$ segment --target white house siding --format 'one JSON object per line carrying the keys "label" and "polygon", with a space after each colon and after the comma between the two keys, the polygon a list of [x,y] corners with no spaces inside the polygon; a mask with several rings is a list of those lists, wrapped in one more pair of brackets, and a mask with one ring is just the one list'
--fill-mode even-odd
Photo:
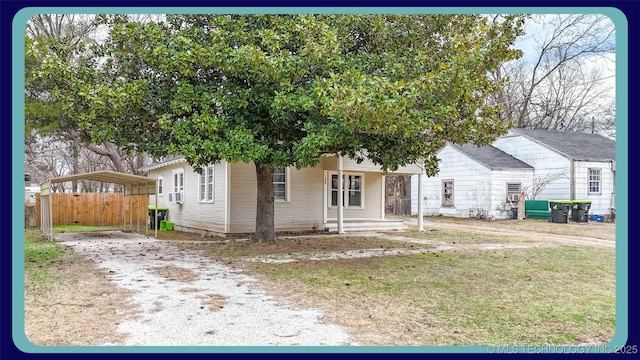
{"label": "white house siding", "polygon": [[[532,185],[534,169],[510,169],[508,170],[496,170],[492,171],[492,180],[491,209],[488,215],[496,219],[512,218],[511,205],[507,200],[507,183],[520,183],[522,189]],[[517,206],[517,202],[512,204]]]}
{"label": "white house siding", "polygon": [[[274,207],[274,223],[277,231],[311,230],[314,225],[322,226],[323,220],[323,170],[319,167],[297,170],[293,168],[288,168],[288,201],[276,201]],[[230,164],[230,216],[229,233],[246,233],[255,231],[256,204],[257,194],[255,168],[253,164],[239,163]]]}
{"label": "white house siding", "polygon": [[[366,159],[362,163],[358,164],[357,161],[345,156],[343,159],[343,171],[366,172],[382,172],[381,167]],[[397,174],[418,174],[422,171],[422,167],[417,164],[411,164],[400,167],[395,171],[387,173],[390,175]],[[337,157],[334,155],[326,155],[321,158],[319,166],[326,170],[337,170]]]}
{"label": "white house siding", "polygon": [[[612,206],[612,195],[615,190],[615,179],[610,162],[593,162],[575,161],[575,198],[579,200],[588,200],[592,202],[589,213],[601,215],[609,214]],[[601,190],[600,194],[588,194],[588,168],[601,169]]]}
{"label": "white house siding", "polygon": [[[354,174],[364,176],[364,186],[363,207],[349,207],[345,206],[343,212],[345,220],[353,219],[356,220],[380,220],[384,218],[382,206],[382,201],[384,201],[382,186],[382,173],[367,172],[365,173],[358,171],[345,171],[345,175]],[[330,198],[331,200],[330,188],[327,188],[327,219],[334,222],[337,218],[337,207],[330,207]],[[326,183],[330,185],[330,175],[338,173],[334,171],[328,172]],[[345,202],[347,196],[345,192]]]}
{"label": "white house siding", "polygon": [[[453,148],[446,146],[437,156],[443,160],[440,164],[440,170],[437,176],[424,179],[424,196],[428,199],[424,200],[424,215],[445,215],[463,217],[469,217],[469,209],[479,208],[488,211],[492,209],[491,203],[492,183],[491,171]],[[453,191],[454,207],[442,206],[442,181],[450,179],[454,180]]]}
{"label": "white house siding", "polygon": [[570,200],[570,160],[564,156],[544,146],[522,136],[508,136],[496,140],[493,144],[493,146],[532,166],[535,170],[533,176],[535,181],[551,176],[562,176],[550,183],[545,188],[535,199],[560,200]]}
{"label": "white house siding", "polygon": [[[425,198],[423,202],[425,215],[444,215],[460,217],[469,217],[471,213],[477,214],[479,210],[488,217],[499,219],[504,219],[512,216],[511,207],[506,200],[507,183],[520,183],[522,187],[531,185],[533,176],[533,169],[528,170],[522,169],[492,170],[448,145],[440,151],[438,157],[443,160],[440,164],[440,170],[437,176],[432,178],[425,178],[423,193]],[[454,207],[442,206],[442,181],[450,179],[454,180]],[[417,214],[418,199],[414,196],[412,200],[412,214]],[[412,181],[412,194],[417,193],[417,176],[413,176]]]}
{"label": "white house siding", "polygon": [[[158,196],[158,206],[168,208],[167,219],[173,223],[176,230],[204,232],[224,232],[224,216],[226,199],[225,190],[226,164],[223,162],[214,166],[214,198],[212,203],[202,203],[198,201],[198,193],[199,175],[185,161],[177,164],[150,170],[148,177],[157,179],[159,175],[163,177],[163,194]],[[173,170],[184,169],[184,201],[182,205],[169,202],[168,193],[172,191],[172,176]],[[154,205],[154,197],[150,195],[149,204]]]}

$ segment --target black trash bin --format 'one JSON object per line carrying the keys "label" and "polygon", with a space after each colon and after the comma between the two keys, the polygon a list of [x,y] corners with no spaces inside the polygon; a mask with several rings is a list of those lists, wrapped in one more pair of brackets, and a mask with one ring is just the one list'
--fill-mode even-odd
{"label": "black trash bin", "polygon": [[591,205],[591,201],[587,200],[573,200],[572,203],[572,211],[571,209],[572,220],[575,222],[588,222],[588,218],[589,210]]}
{"label": "black trash bin", "polygon": [[549,200],[549,204],[551,211],[551,221],[554,223],[568,223],[569,219],[569,213],[572,207],[572,202],[568,200]]}
{"label": "black trash bin", "polygon": [[150,229],[158,229],[159,227],[160,222],[166,219],[166,215],[168,210],[167,208],[158,207],[157,210],[158,223],[155,223],[155,213],[156,207],[154,206],[150,206],[148,207],[149,217],[149,223]]}

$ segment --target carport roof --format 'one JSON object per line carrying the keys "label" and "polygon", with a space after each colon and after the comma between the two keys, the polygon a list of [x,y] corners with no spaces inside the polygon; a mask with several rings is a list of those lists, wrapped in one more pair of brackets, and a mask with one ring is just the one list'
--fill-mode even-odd
{"label": "carport roof", "polygon": [[156,180],[147,177],[104,170],[106,171],[99,171],[88,173],[65,176],[63,177],[51,178],[49,182],[56,183],[86,179],[91,180],[118,184],[133,185],[144,185],[155,184]]}

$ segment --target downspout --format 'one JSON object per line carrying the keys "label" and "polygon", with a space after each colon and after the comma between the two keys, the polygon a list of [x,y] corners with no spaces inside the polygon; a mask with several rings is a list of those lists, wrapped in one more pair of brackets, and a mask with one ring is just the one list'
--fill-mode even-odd
{"label": "downspout", "polygon": [[575,160],[571,159],[570,162],[570,200],[575,200]]}
{"label": "downspout", "polygon": [[610,163],[612,173],[613,181],[612,187],[613,189],[610,203],[610,207],[615,209],[615,204],[616,184],[616,164],[614,159]]}

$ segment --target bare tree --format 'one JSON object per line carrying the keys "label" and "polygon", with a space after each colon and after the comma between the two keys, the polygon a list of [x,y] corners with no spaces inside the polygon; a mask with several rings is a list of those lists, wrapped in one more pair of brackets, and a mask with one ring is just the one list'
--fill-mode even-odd
{"label": "bare tree", "polygon": [[542,31],[530,34],[525,43],[530,50],[526,50],[523,58],[506,64],[493,75],[497,78],[509,80],[501,93],[493,101],[502,105],[504,122],[513,120],[516,127],[523,128],[550,129],[562,131],[609,131],[615,128],[615,106],[614,89],[608,85],[613,75],[604,71],[615,66],[615,28],[609,18],[603,15],[584,14],[572,15],[532,16],[528,18],[530,28],[541,28]]}
{"label": "bare tree", "polygon": [[[48,91],[54,86],[64,86],[64,79],[59,79],[60,83],[47,83],[30,76],[31,68],[36,68],[39,61],[49,56],[58,56],[72,62],[72,53],[67,49],[78,49],[85,45],[93,44],[100,39],[100,29],[95,24],[94,15],[60,14],[38,14],[31,18],[26,27],[25,36],[32,40],[26,43],[31,47],[27,57],[25,86],[26,110],[25,164],[40,182],[49,177],[106,169],[122,172],[138,173],[137,169],[144,164],[144,154],[128,155],[112,143],[95,144],[88,141],[88,136],[82,133],[74,119],[66,119],[49,100]],[[79,190],[77,181],[72,183],[72,191],[80,191],[93,188],[85,185]],[[87,162],[99,160],[99,166],[88,166]],[[110,162],[110,167],[103,163],[105,159]],[[51,156],[56,156],[56,162],[52,163]],[[138,16],[143,21],[147,16]]]}
{"label": "bare tree", "polygon": [[568,178],[568,170],[564,170],[564,171],[553,173],[548,174],[534,178],[532,185],[527,187],[522,187],[522,191],[524,194],[526,199],[536,199],[550,184],[559,179]]}

